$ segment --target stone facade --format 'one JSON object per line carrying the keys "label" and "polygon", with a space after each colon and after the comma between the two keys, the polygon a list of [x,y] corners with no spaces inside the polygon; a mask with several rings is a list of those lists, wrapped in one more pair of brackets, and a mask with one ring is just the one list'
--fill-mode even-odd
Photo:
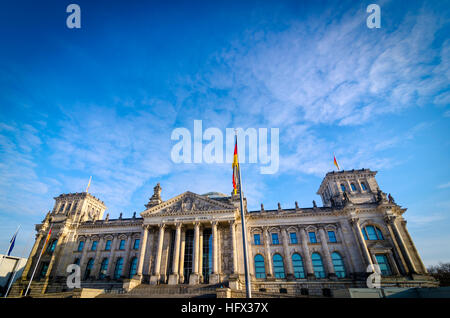
{"label": "stone facade", "polygon": [[[140,217],[111,219],[102,217],[106,207],[103,202],[88,193],[63,194],[56,198],[54,208],[36,228],[37,236],[22,277],[23,284],[29,280],[51,225],[52,230],[47,250],[42,256],[35,276],[43,293],[51,285],[64,284],[68,264],[80,264],[82,282],[123,284],[127,290],[140,284],[196,285],[201,284],[216,284],[228,287],[233,291],[244,290],[244,268],[239,197],[213,193],[203,195],[187,192],[166,201],[161,200],[161,188],[158,184]],[[379,264],[383,274],[381,282],[384,286],[415,287],[438,285],[427,272],[408,232],[403,214],[406,210],[395,203],[393,198],[380,190],[375,178],[376,172],[365,169],[327,173],[317,193],[322,197],[323,208],[313,202],[313,207],[301,208],[296,201],[295,208],[270,210],[247,211],[245,199],[244,204],[246,219],[250,275],[254,292],[283,293],[291,295],[318,295],[329,290],[353,287],[366,287],[368,265]]]}

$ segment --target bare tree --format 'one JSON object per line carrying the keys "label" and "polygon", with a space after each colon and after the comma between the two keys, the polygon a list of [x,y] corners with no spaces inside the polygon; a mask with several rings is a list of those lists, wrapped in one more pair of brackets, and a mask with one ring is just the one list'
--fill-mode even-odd
{"label": "bare tree", "polygon": [[450,286],[450,263],[443,263],[441,262],[437,265],[431,266],[428,268],[428,272],[435,278],[440,281],[440,285],[441,287]]}

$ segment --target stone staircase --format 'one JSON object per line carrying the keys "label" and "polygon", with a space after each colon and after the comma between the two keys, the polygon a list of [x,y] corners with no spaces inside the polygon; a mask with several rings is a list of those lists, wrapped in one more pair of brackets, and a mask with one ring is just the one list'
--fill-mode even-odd
{"label": "stone staircase", "polygon": [[157,285],[142,284],[125,293],[111,293],[107,292],[96,297],[99,298],[172,298],[216,298],[216,289],[220,286],[216,285],[197,285],[193,286],[187,285],[167,285],[163,284]]}

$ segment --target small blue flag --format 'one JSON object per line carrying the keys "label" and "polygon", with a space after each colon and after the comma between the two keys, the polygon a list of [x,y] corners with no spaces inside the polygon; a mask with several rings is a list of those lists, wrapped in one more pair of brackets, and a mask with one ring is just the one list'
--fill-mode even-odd
{"label": "small blue flag", "polygon": [[10,256],[10,254],[12,251],[14,247],[17,234],[18,231],[16,231],[16,232],[12,238],[10,242],[10,246],[8,252],[7,251],[7,256]]}

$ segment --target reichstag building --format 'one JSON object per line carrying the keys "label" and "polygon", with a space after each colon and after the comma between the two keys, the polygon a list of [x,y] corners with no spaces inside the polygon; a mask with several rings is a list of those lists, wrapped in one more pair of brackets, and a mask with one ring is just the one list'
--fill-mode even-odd
{"label": "reichstag building", "polygon": [[[11,295],[23,293],[29,281],[51,226],[51,236],[46,249],[39,262],[31,287],[31,294],[64,292],[69,290],[66,284],[68,264],[80,265],[82,286],[120,291],[125,294],[132,294],[135,289],[150,293],[158,286],[208,286],[217,290],[217,296],[223,290],[227,290],[227,298],[245,291],[244,268],[239,195],[227,195],[215,192],[200,195],[188,191],[166,201],[161,200],[161,188],[158,183],[144,211],[129,218],[110,219],[108,214],[104,217],[106,207],[103,201],[86,192],[65,194],[56,197],[53,210],[49,211],[42,223],[36,226],[37,235],[22,277],[13,287]],[[294,207],[265,210],[263,204],[258,211],[247,211],[245,198],[244,203],[249,249],[249,264],[252,288],[256,295],[283,293],[290,295],[326,295],[337,289],[366,286],[368,265],[377,264],[381,271],[383,286],[411,287],[433,287],[439,284],[429,276],[407,228],[404,216],[406,209],[396,204],[392,196],[381,191],[375,177],[376,171],[362,169],[327,173],[317,191],[323,201],[320,208],[313,200],[312,207],[300,207],[296,201]]]}

